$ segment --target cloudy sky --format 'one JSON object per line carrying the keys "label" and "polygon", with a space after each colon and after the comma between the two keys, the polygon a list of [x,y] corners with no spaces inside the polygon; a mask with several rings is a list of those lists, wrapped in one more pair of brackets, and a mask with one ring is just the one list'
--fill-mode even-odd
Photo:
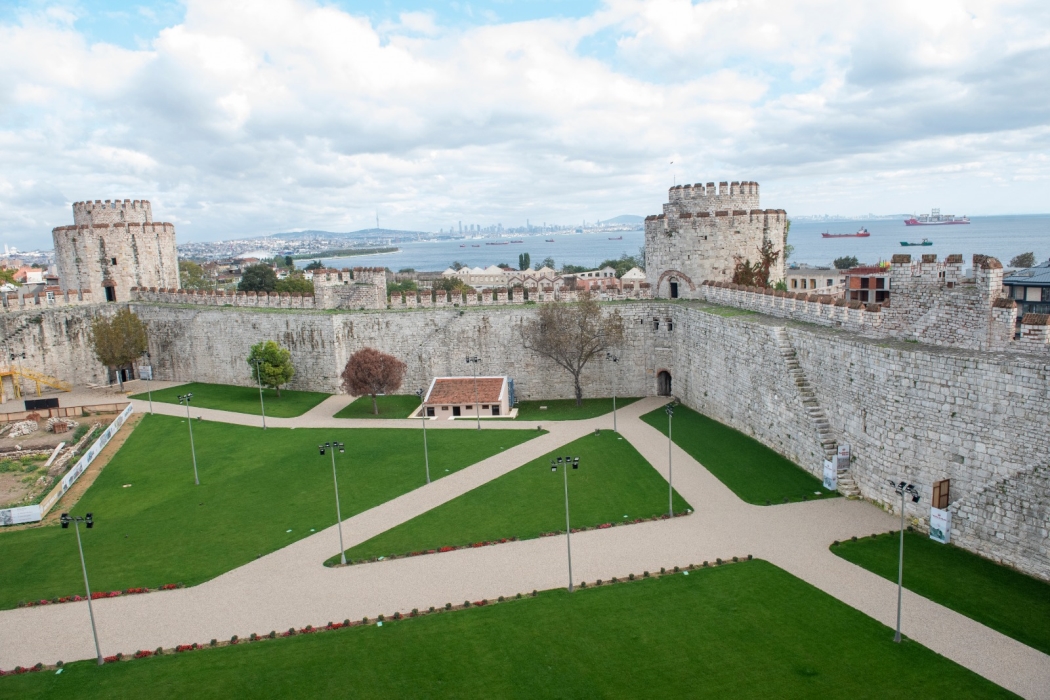
{"label": "cloudy sky", "polygon": [[439,1],[191,0],[157,3],[9,1],[0,4],[0,243],[49,248],[51,227],[72,223],[70,203],[81,199],[144,198],[152,201],[156,218],[176,223],[180,240],[212,240],[294,229],[352,230],[372,226],[377,209],[383,227],[436,230],[463,223],[569,222],[658,212],[672,181],[758,180],[764,205],[796,214],[945,211],[968,215],[1050,212],[1050,3],[1001,0],[759,0]]}

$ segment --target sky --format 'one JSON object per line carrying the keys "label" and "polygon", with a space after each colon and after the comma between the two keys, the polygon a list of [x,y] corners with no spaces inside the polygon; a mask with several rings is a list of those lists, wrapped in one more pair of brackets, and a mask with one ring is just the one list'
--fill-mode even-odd
{"label": "sky", "polygon": [[758,180],[763,207],[786,209],[790,215],[945,212],[974,215],[1050,212],[1050,4],[1042,0],[739,0],[453,1],[187,0],[176,2],[1,0],[0,5],[0,244],[50,249],[52,227],[72,224],[71,202],[89,199],[149,199],[156,219],[175,223],[179,241],[215,240],[301,229],[347,231],[375,226],[432,231],[463,224],[577,223],[621,215],[659,213],[672,183]]}

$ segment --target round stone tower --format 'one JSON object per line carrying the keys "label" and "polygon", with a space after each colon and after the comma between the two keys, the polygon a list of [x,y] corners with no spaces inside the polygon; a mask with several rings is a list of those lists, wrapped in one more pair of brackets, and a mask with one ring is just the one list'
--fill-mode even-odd
{"label": "round stone tower", "polygon": [[174,226],[169,223],[153,223],[150,201],[124,199],[73,203],[74,225],[54,228],[53,236],[61,289],[88,291],[94,301],[129,301],[131,287],[179,288],[179,278]]}

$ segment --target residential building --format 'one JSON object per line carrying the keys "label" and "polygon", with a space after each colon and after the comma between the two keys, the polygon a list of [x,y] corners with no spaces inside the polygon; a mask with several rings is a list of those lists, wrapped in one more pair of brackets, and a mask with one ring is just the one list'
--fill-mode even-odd
{"label": "residential building", "polygon": [[466,418],[478,415],[487,416],[509,416],[513,401],[513,381],[506,376],[486,377],[469,377],[440,377],[433,379],[424,398],[422,409],[427,417],[438,419]]}
{"label": "residential building", "polygon": [[1029,313],[1042,314],[1050,314],[1050,260],[1034,267],[1015,271],[1003,278],[1004,295],[1016,302],[1018,319]]}

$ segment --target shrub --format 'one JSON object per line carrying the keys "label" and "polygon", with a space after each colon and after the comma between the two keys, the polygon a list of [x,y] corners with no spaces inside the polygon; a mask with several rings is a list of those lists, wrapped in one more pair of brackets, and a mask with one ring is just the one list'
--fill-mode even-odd
{"label": "shrub", "polygon": [[343,626],[345,627],[349,627],[351,623],[349,619],[345,619],[343,622]]}
{"label": "shrub", "polygon": [[469,608],[471,605],[470,601],[468,600],[466,600],[463,605],[464,608]]}
{"label": "shrub", "polygon": [[214,647],[217,646],[217,640],[213,638],[213,639],[210,640],[210,646]]}
{"label": "shrub", "polygon": [[161,647],[157,647],[157,648],[154,652],[154,654],[158,656],[163,655],[163,648]]}
{"label": "shrub", "polygon": [[57,668],[61,668],[64,666],[64,662],[60,660],[56,662],[56,666]]}
{"label": "shrub", "polygon": [[732,560],[735,563],[739,561],[738,557],[733,555]]}
{"label": "shrub", "polygon": [[435,608],[434,606],[430,606],[428,611],[429,613],[433,613],[435,612]]}
{"label": "shrub", "polygon": [[750,554],[747,555],[747,560],[750,561],[753,559],[753,556]]}
{"label": "shrub", "polygon": [[[33,666],[34,670],[38,671],[42,670],[44,666],[43,665],[43,664],[39,662]],[[118,654],[118,656],[123,656],[119,654]]]}
{"label": "shrub", "polygon": [[445,606],[445,610],[451,610],[452,608],[452,604],[450,603],[446,603]]}
{"label": "shrub", "polygon": [[709,563],[706,559],[704,562],[703,560],[702,566],[706,568],[709,567]]}
{"label": "shrub", "polygon": [[505,599],[504,596],[500,595],[497,600],[499,601],[497,602],[504,602]]}
{"label": "shrub", "polygon": [[258,639],[258,637],[256,633],[251,633],[250,636],[250,641],[254,641]]}
{"label": "shrub", "polygon": [[628,579],[632,581],[635,580],[635,575],[632,573],[630,573],[628,577]]}
{"label": "shrub", "polygon": [[617,583],[618,581],[617,577],[613,577],[611,580],[611,583]]}
{"label": "shrub", "polygon": [[419,612],[417,608],[413,608],[410,614],[413,618],[414,617],[418,616]]}
{"label": "shrub", "polygon": [[649,578],[650,576],[650,575],[649,571],[644,571],[643,573],[643,577],[645,578]]}
{"label": "shrub", "polygon": [[666,573],[666,569],[665,567],[661,567],[660,572],[661,574],[665,574]]}
{"label": "shrub", "polygon": [[721,559],[722,558],[716,558],[716,563],[717,565],[721,565],[723,563]]}
{"label": "shrub", "polygon": [[232,644],[237,644],[239,640],[238,636],[237,635],[233,635],[230,640],[231,645]]}
{"label": "shrub", "polygon": [[294,627],[290,627],[288,631],[286,636],[294,636],[296,635],[296,631]]}
{"label": "shrub", "polygon": [[834,540],[832,544],[833,547],[838,546],[839,546],[840,542],[839,540]]}
{"label": "shrub", "polygon": [[382,614],[381,614],[377,616],[377,621],[379,622],[383,622],[385,619],[384,615]]}
{"label": "shrub", "polygon": [[537,590],[534,589],[532,592],[532,597],[536,597],[538,594]]}
{"label": "shrub", "polygon": [[520,600],[522,598],[522,594],[520,592],[516,594],[516,599]]}
{"label": "shrub", "polygon": [[269,633],[268,637],[271,639],[275,639],[276,637],[276,632],[277,631],[273,630]]}
{"label": "shrub", "polygon": [[399,620],[401,619],[401,615],[399,611],[396,611],[392,617],[395,620]]}
{"label": "shrub", "polygon": [[600,586],[602,585],[602,581],[601,579],[597,579],[595,583],[596,586]]}
{"label": "shrub", "polygon": [[366,616],[362,618],[362,624],[368,624],[369,620],[367,616]]}
{"label": "shrub", "polygon": [[857,542],[858,538],[855,536],[853,536],[849,539],[851,539],[851,542]]}
{"label": "shrub", "polygon": [[679,573],[680,571],[680,567],[678,566],[674,566],[673,570],[675,573]]}

